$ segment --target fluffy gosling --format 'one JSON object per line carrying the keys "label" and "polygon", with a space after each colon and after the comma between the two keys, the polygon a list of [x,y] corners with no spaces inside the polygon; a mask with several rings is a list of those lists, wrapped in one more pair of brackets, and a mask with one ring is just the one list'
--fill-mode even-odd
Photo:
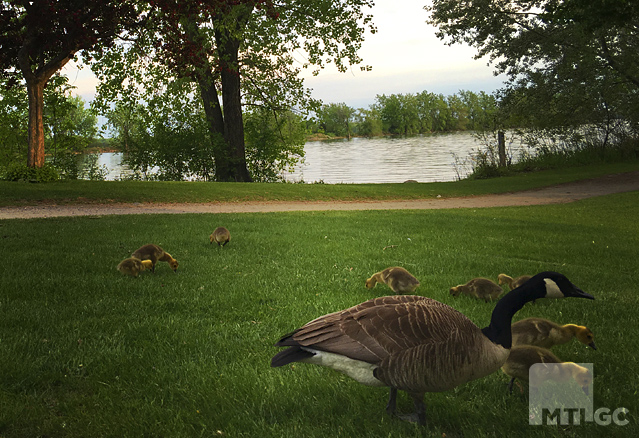
{"label": "fluffy gosling", "polygon": [[231,236],[229,230],[224,227],[217,227],[210,236],[210,244],[216,243],[220,246],[225,246],[231,240]]}
{"label": "fluffy gosling", "polygon": [[594,335],[592,331],[586,327],[573,324],[560,325],[549,320],[541,318],[532,317],[518,321],[512,325],[512,341],[513,345],[532,345],[548,349],[560,344],[564,344],[575,338],[584,344],[596,350],[596,346],[594,342]]}
{"label": "fluffy gosling", "polygon": [[533,277],[529,275],[524,275],[514,278],[502,273],[498,275],[498,281],[499,285],[507,284],[510,290],[514,289],[520,286],[531,278]]}
{"label": "fluffy gosling", "polygon": [[166,261],[175,273],[179,264],[177,260],[172,257],[169,253],[165,252],[162,248],[157,245],[152,244],[148,244],[139,248],[134,252],[133,252],[132,256],[141,260],[149,260],[152,262],[152,266],[151,270],[154,272],[156,263],[159,261]]}
{"label": "fluffy gosling", "polygon": [[509,392],[512,393],[512,386],[516,379],[518,379],[529,382],[530,374],[530,368],[535,364],[545,364],[548,366],[540,367],[535,367],[532,371],[533,382],[540,384],[548,380],[559,383],[563,383],[568,381],[572,378],[579,384],[586,395],[588,395],[588,390],[593,378],[592,373],[586,368],[572,362],[564,362],[547,349],[535,346],[527,345],[519,345],[511,348],[508,358],[502,367],[502,371],[511,377],[508,387]]}
{"label": "fluffy gosling", "polygon": [[401,267],[390,267],[374,274],[366,280],[365,285],[367,289],[372,289],[378,283],[385,283],[394,293],[412,293],[421,283],[411,274],[405,269]]}
{"label": "fluffy gosling", "polygon": [[127,275],[138,278],[139,273],[147,269],[152,269],[152,264],[151,260],[141,260],[137,258],[132,257],[122,260],[117,266],[117,270],[119,270],[122,274]]}
{"label": "fluffy gosling", "polygon": [[461,293],[475,298],[484,300],[486,302],[497,299],[502,294],[503,290],[502,288],[491,280],[484,278],[474,278],[465,284],[456,286],[450,288],[450,294],[454,296],[459,296]]}

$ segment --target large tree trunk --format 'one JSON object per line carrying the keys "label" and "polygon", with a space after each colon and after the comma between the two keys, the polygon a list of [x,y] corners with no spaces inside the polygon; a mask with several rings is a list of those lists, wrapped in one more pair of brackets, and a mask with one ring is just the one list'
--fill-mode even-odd
{"label": "large tree trunk", "polygon": [[217,181],[226,180],[230,173],[227,147],[224,135],[224,120],[219,100],[217,87],[215,85],[215,80],[210,67],[208,66],[196,75],[205,114],[213,148],[213,152],[215,163],[215,177]]}
{"label": "large tree trunk", "polygon": [[238,57],[240,42],[231,35],[216,32],[216,40],[222,61],[220,66],[222,87],[222,102],[224,117],[224,138],[228,147],[226,158],[228,159],[228,168],[224,169],[224,173],[216,171],[218,181],[225,181],[248,182],[252,181],[248,170],[246,161],[240,86],[240,77]]}
{"label": "large tree trunk", "polygon": [[29,109],[28,132],[28,148],[27,167],[42,168],[46,160],[45,159],[43,115],[44,109],[44,88],[47,81],[40,78],[31,81],[27,81],[27,88]]}
{"label": "large tree trunk", "polygon": [[62,51],[46,63],[37,67],[34,66],[30,55],[33,50],[33,44],[37,44],[28,38],[18,53],[18,62],[22,73],[26,81],[27,87],[29,105],[28,138],[28,154],[27,165],[30,167],[42,167],[45,162],[44,135],[43,115],[44,109],[44,89],[49,79],[67,63],[78,49],[77,47],[70,48]]}

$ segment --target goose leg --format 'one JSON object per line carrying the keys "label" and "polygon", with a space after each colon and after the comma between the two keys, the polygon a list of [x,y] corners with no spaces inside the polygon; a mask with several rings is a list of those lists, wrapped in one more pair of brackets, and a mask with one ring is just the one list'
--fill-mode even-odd
{"label": "goose leg", "polygon": [[391,415],[394,415],[396,411],[397,388],[391,387],[390,389],[390,393],[388,401],[386,408],[386,412]]}
{"label": "goose leg", "polygon": [[415,412],[411,414],[398,415],[399,418],[403,420],[419,424],[420,425],[425,425],[426,423],[425,405],[423,399],[425,394],[421,393],[410,393],[414,403]]}
{"label": "goose leg", "polygon": [[510,394],[512,394],[513,384],[515,382],[515,378],[513,376],[510,381],[508,385],[508,390]]}

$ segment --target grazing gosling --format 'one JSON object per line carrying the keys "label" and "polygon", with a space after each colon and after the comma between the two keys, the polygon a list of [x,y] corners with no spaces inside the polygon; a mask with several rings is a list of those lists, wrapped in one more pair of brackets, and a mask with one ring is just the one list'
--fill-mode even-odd
{"label": "grazing gosling", "polygon": [[154,272],[156,263],[159,261],[164,261],[168,262],[172,270],[176,272],[179,262],[157,245],[152,244],[148,244],[141,247],[131,254],[132,256],[141,260],[150,260],[152,263],[151,271]]}
{"label": "grazing gosling", "polygon": [[378,283],[383,283],[389,286],[392,291],[396,293],[412,293],[421,283],[411,274],[405,269],[401,267],[390,267],[374,274],[366,280],[365,285],[367,289],[372,289]]}
{"label": "grazing gosling", "polygon": [[395,415],[397,391],[402,389],[411,395],[415,409],[415,414],[400,417],[424,425],[426,421],[424,398],[426,392],[438,392],[450,390],[462,384],[488,375],[500,369],[508,358],[511,346],[511,325],[513,315],[532,299],[574,297],[594,299],[592,295],[585,293],[561,274],[549,271],[538,274],[523,286],[505,295],[494,307],[489,325],[482,330],[463,314],[447,305],[427,297],[408,295],[378,297],[346,309],[320,316],[281,338],[275,345],[287,348],[274,355],[271,361],[271,367],[281,367],[294,362],[301,362],[325,366],[346,374],[360,383],[371,386],[385,386],[391,389],[386,411]]}
{"label": "grazing gosling", "polygon": [[531,278],[533,277],[529,275],[524,275],[514,278],[502,273],[498,275],[498,281],[499,285],[507,284],[511,290],[516,288],[520,286]]}
{"label": "grazing gosling", "polygon": [[152,262],[149,260],[141,260],[137,258],[132,257],[123,260],[117,265],[117,269],[124,275],[129,275],[133,277],[138,277],[139,273],[147,269],[152,269]]}
{"label": "grazing gosling", "polygon": [[218,244],[218,246],[224,246],[231,240],[231,236],[229,230],[224,227],[217,227],[210,236],[210,243],[213,244],[214,242]]}
{"label": "grazing gosling", "polygon": [[563,383],[568,381],[572,378],[581,386],[586,395],[588,395],[588,390],[593,378],[592,373],[586,368],[572,362],[564,362],[547,349],[530,345],[512,346],[508,358],[502,367],[502,371],[511,377],[508,387],[509,392],[512,393],[512,387],[515,379],[519,379],[528,382],[530,377],[530,368],[535,364],[547,364],[547,366],[541,367],[536,367],[532,370],[534,382],[539,384],[548,380],[559,383]]}
{"label": "grazing gosling", "polygon": [[502,294],[503,290],[502,288],[491,280],[484,278],[474,278],[465,284],[456,286],[450,288],[450,294],[454,296],[458,296],[462,293],[469,296],[484,300],[486,302],[497,299]]}
{"label": "grazing gosling", "polygon": [[594,342],[594,335],[592,331],[586,327],[573,324],[560,325],[547,319],[531,317],[515,322],[511,328],[513,341],[513,345],[532,345],[549,349],[556,345],[567,343],[574,337],[582,343],[596,350],[596,346]]}

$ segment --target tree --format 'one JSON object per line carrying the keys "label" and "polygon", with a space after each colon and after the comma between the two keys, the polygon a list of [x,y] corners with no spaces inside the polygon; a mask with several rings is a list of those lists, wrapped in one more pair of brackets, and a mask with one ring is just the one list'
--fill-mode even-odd
{"label": "tree", "polygon": [[375,106],[380,115],[383,125],[384,131],[394,134],[408,135],[419,133],[420,123],[416,99],[414,95],[410,94],[404,95],[400,94],[398,95],[393,94],[388,96],[384,95],[377,95]]}
{"label": "tree", "polygon": [[358,109],[355,115],[356,121],[356,131],[358,135],[369,137],[379,136],[383,135],[382,122],[378,112],[372,105],[367,109]]}
{"label": "tree", "polygon": [[71,90],[75,87],[69,86],[67,78],[56,74],[52,77],[44,94],[44,111],[45,149],[53,153],[54,161],[58,150],[65,150],[73,152],[79,152],[86,148],[97,136],[97,116],[85,108],[85,101],[79,96],[71,96]]}
{"label": "tree", "polygon": [[317,112],[318,119],[325,133],[331,133],[338,136],[351,137],[351,127],[355,113],[355,110],[344,103],[335,104],[335,103],[323,105]]}
{"label": "tree", "polygon": [[291,111],[275,112],[263,107],[258,107],[244,114],[247,159],[251,176],[255,181],[268,182],[283,180],[283,171],[291,171],[304,155],[304,145],[306,137],[305,121]]}
{"label": "tree", "polygon": [[44,163],[44,129],[43,125],[44,101],[44,90],[48,80],[79,52],[99,49],[110,46],[118,35],[125,29],[136,24],[138,15],[132,0],[123,0],[88,2],[83,0],[14,0],[0,2],[0,67],[3,75],[12,79],[14,85],[18,85],[16,72],[20,72],[26,84],[29,106],[29,118],[28,135],[29,141],[27,165],[31,167],[42,167]]}
{"label": "tree", "polygon": [[504,98],[511,101],[510,109],[528,107],[528,122],[535,124],[543,124],[547,127],[558,126],[584,126],[588,124],[609,124],[614,119],[621,119],[636,126],[639,120],[636,98],[639,91],[639,53],[636,49],[639,44],[639,3],[633,0],[515,0],[506,2],[499,0],[435,0],[428,9],[431,13],[430,23],[440,28],[437,35],[450,43],[468,43],[478,49],[477,57],[487,56],[495,63],[497,73],[505,73],[509,78]]}
{"label": "tree", "polygon": [[[66,77],[56,74],[51,78],[43,96],[44,101],[43,130],[45,137],[45,152],[52,157],[52,161],[55,167],[59,164],[60,152],[69,151],[74,153],[82,150],[87,147],[97,134],[97,119],[95,115],[85,108],[85,101],[80,97],[70,95],[74,87],[70,86]],[[9,86],[0,79],[0,166],[8,168],[27,167],[24,158],[27,154],[28,148],[28,119],[29,110],[26,90],[21,87]]]}
{"label": "tree", "polygon": [[[206,115],[215,159],[215,174],[218,181],[251,181],[247,166],[242,111],[243,106],[264,107],[279,111],[303,107],[312,107],[314,103],[298,75],[301,68],[313,66],[320,68],[332,61],[340,71],[361,61],[357,55],[366,27],[372,31],[371,18],[362,12],[362,8],[372,6],[372,0],[305,0],[277,3],[270,0],[152,0],[148,27],[138,35],[135,46],[129,48],[119,47],[95,65],[95,71],[105,80],[100,92],[104,102],[117,97],[123,85],[145,102],[145,96],[135,87],[143,83],[147,91],[180,78],[189,78],[195,85]],[[294,61],[302,53],[304,61],[300,67],[295,66]],[[122,73],[122,66],[127,72],[126,78]]]}

